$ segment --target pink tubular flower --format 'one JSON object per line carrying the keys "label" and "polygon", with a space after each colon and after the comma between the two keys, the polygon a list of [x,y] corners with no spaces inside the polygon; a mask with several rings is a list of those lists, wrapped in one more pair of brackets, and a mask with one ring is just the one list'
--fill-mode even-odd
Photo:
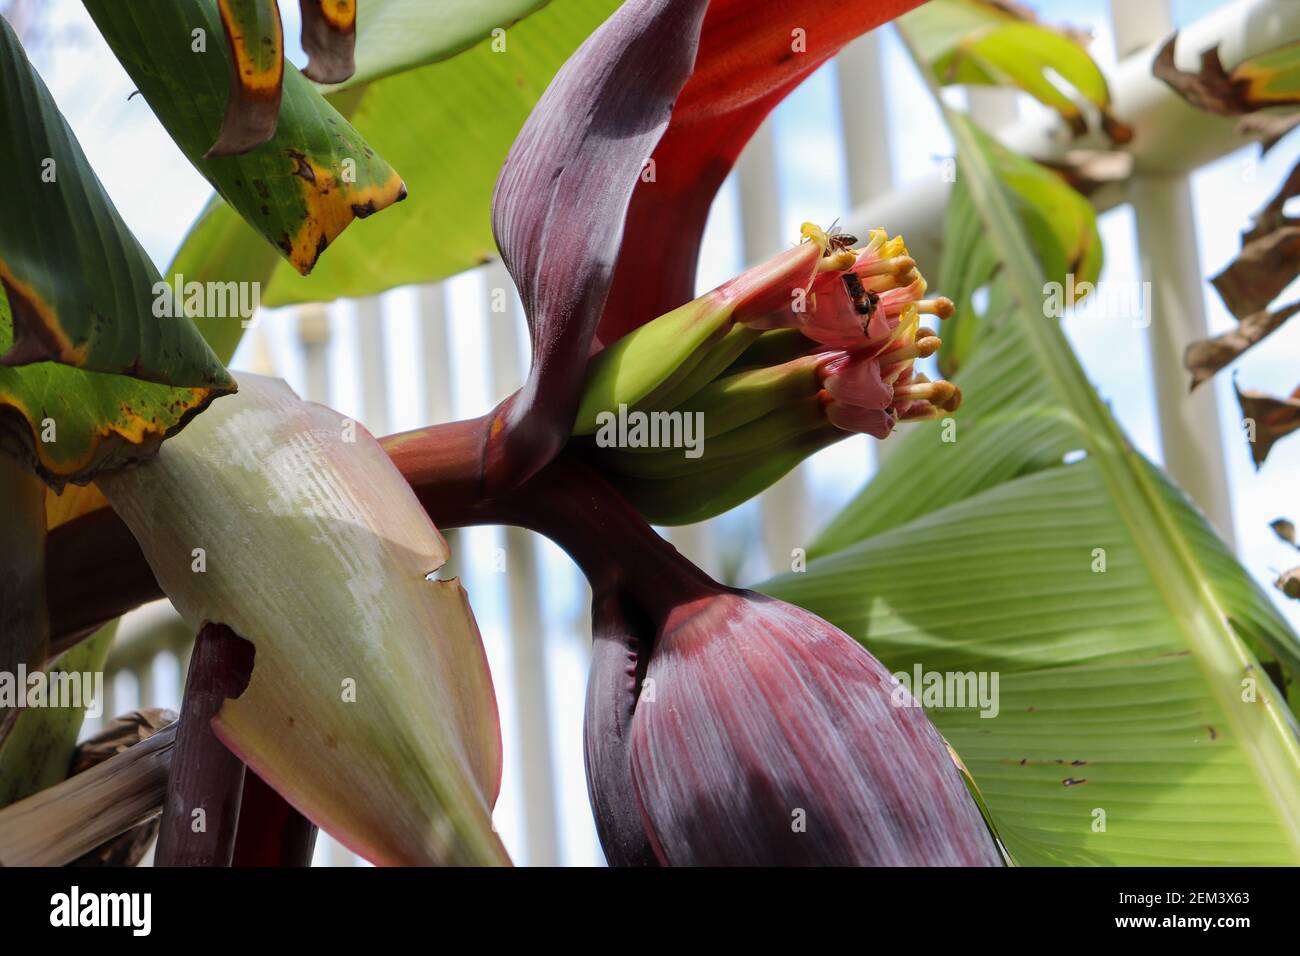
{"label": "pink tubular flower", "polygon": [[947,381],[932,382],[913,372],[913,361],[934,354],[942,343],[931,329],[916,327],[917,313],[913,303],[908,303],[883,346],[824,352],[817,369],[823,388],[822,399],[830,422],[844,431],[865,433],[879,439],[887,437],[898,420],[938,417],[941,413],[956,411],[961,401],[961,390]]}
{"label": "pink tubular flower", "polygon": [[873,357],[864,353],[832,352],[830,359],[820,366],[819,371],[823,380],[826,414],[833,425],[845,431],[867,434],[882,440],[893,430],[896,420],[891,408],[894,399],[892,386],[883,380],[880,363]]}
{"label": "pink tubular flower", "polygon": [[768,313],[741,319],[750,327],[759,329],[798,328],[806,337],[824,346],[843,349],[882,348],[889,344],[903,320],[911,313],[950,317],[954,306],[947,298],[923,299],[928,285],[908,252],[901,236],[888,238],[884,229],[873,229],[865,246],[855,250],[856,237],[824,231],[810,223],[803,224],[804,245],[820,249],[820,258],[808,283],[788,289],[784,302],[771,296],[776,307]]}

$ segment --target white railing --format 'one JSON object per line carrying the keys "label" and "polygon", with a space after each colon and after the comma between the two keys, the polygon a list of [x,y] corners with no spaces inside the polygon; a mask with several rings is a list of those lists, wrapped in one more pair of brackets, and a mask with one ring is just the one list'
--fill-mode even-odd
{"label": "white railing", "polygon": [[[447,534],[453,550],[452,569],[466,582],[484,634],[498,695],[506,750],[505,778],[495,820],[516,862],[529,865],[598,864],[602,860],[590,818],[582,767],[581,726],[589,631],[586,582],[555,546],[517,529],[473,529]],[[236,365],[285,376],[305,397],[333,405],[379,434],[418,423],[448,421],[481,414],[520,385],[526,370],[526,331],[508,276],[498,264],[435,286],[271,315],[255,328]],[[1189,400],[1180,356],[1184,342],[1206,331],[1203,292],[1187,177],[1195,168],[1242,145],[1228,120],[1194,112],[1149,74],[1151,46],[1172,31],[1167,0],[1113,0],[1111,20],[1120,61],[1113,90],[1118,115],[1136,124],[1135,181],[1101,196],[1103,209],[1128,200],[1136,211],[1144,277],[1153,283],[1156,318],[1148,331],[1165,463],[1229,541],[1233,530],[1214,391],[1208,387]],[[884,43],[873,34],[849,46],[835,63],[841,105],[837,135],[846,156],[849,232],[881,224],[904,234],[918,259],[934,270],[948,186],[939,175],[897,190],[885,138],[894,127],[882,68]],[[789,566],[791,549],[808,545],[825,516],[869,477],[871,454],[841,456],[840,489],[828,496],[817,488],[815,460],[801,466],[737,514],[667,533],[676,546],[714,576],[752,581]],[[110,662],[108,714],[146,702],[177,707],[189,636],[166,605],[131,614]],[[785,243],[780,212],[782,176],[771,119],[747,147],[727,188],[741,212],[733,246],[743,250],[743,265],[771,254]],[[1300,2],[1241,0],[1216,11],[1184,32],[1195,50],[1221,40],[1228,61],[1269,48],[1282,36],[1300,36]],[[1020,149],[1043,157],[1063,147],[1041,112],[1020,120],[1015,94],[988,90],[970,102],[975,119]],[[418,359],[422,372],[409,394],[388,355],[390,344]],[[322,834],[316,863],[350,865],[356,859]],[[414,417],[389,401],[395,393],[419,395]],[[505,312],[491,312],[492,289],[509,289]],[[1186,138],[1187,149],[1167,142],[1171,134]],[[761,545],[758,560],[740,552]],[[936,160],[918,143],[922,163]],[[889,454],[889,442],[872,453]]]}

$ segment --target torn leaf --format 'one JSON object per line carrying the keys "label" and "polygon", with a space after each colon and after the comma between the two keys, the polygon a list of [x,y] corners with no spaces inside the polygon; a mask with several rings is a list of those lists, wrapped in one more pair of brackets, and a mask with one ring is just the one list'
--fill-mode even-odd
{"label": "torn leaf", "polygon": [[1039,22],[1033,12],[1019,5],[998,0],[933,0],[901,18],[922,59],[931,66],[938,81],[946,85],[954,84],[1015,86],[1056,111],[1076,137],[1088,131],[1088,119],[1078,102],[1054,82],[1049,72],[1062,80],[1097,112],[1103,133],[1114,143],[1128,143],[1133,131],[1110,113],[1110,93],[1104,76],[1086,49],[1091,37],[1082,31],[1055,28]]}
{"label": "torn leaf", "polygon": [[188,318],[159,312],[159,273],[114,207],[62,114],[6,21],[0,18],[0,167],[7,181],[0,207],[0,301],[0,346],[0,363],[12,367],[47,361],[166,384],[224,391],[234,387],[231,378]]}
{"label": "torn leaf", "polygon": [[1263,464],[1272,447],[1277,441],[1300,428],[1300,386],[1286,398],[1276,398],[1260,391],[1235,389],[1245,424],[1253,461],[1257,469]]}
{"label": "torn leaf", "polygon": [[93,675],[102,674],[115,637],[118,621],[112,621],[47,664],[43,658],[28,668],[29,675],[42,670],[48,687],[64,682],[78,692],[68,700],[50,701],[51,706],[19,708],[12,733],[0,748],[0,806],[4,806],[59,783],[71,775],[70,766],[87,711],[104,706],[103,687],[96,689]]}
{"label": "torn leaf", "polygon": [[[305,279],[272,253],[270,263],[248,227],[224,201],[208,209],[190,231],[171,270],[218,279],[263,276],[262,300],[267,306],[373,294],[398,285],[438,280],[495,258],[496,252],[490,228],[490,202],[496,176],[513,140],[547,83],[580,42],[618,7],[618,0],[515,0],[511,2],[392,0],[380,6],[363,2],[358,16],[357,73],[328,99],[365,134],[372,148],[400,171],[412,194],[399,210],[375,217],[336,238],[328,269],[318,269]],[[510,51],[528,51],[527,58],[495,52],[491,29],[509,26],[502,38]],[[492,111],[479,108],[486,90],[491,90]],[[471,126],[476,132],[471,141],[459,133]]]}
{"label": "torn leaf", "polygon": [[[113,719],[99,732],[77,746],[69,776],[85,771],[125,751],[134,745],[148,739],[172,724],[179,718],[175,712],[164,708],[149,708],[131,712]],[[74,861],[72,866],[137,866],[152,846],[157,835],[161,817],[156,817],[148,822],[126,831]]]}
{"label": "torn leaf", "polygon": [[1275,585],[1284,595],[1294,600],[1300,600],[1300,567],[1295,567],[1281,574],[1275,581]]}
{"label": "torn leaf", "polygon": [[1239,64],[1230,71],[1225,69],[1220,59],[1217,44],[1201,53],[1199,71],[1182,71],[1175,65],[1175,48],[1178,35],[1174,33],[1155,56],[1152,68],[1153,75],[1164,82],[1196,108],[1220,115],[1235,116],[1271,106],[1300,103],[1300,44],[1291,44]]}
{"label": "torn leaf", "polygon": [[1266,308],[1300,273],[1300,217],[1288,216],[1284,210],[1287,202],[1300,194],[1300,163],[1291,170],[1281,189],[1255,217],[1251,229],[1242,234],[1242,250],[1238,258],[1211,280],[1227,307],[1237,318],[1242,320]]}
{"label": "torn leaf", "polygon": [[1280,540],[1293,546],[1297,546],[1296,528],[1293,522],[1288,519],[1282,518],[1278,518],[1270,522],[1270,526],[1273,530],[1275,534]]}
{"label": "torn leaf", "polygon": [[1186,348],[1184,356],[1184,367],[1193,374],[1190,389],[1195,389],[1250,348],[1272,333],[1300,310],[1300,301],[1273,312],[1260,311],[1243,319],[1237,327],[1215,337],[1195,341]]}
{"label": "torn leaf", "polygon": [[122,65],[178,146],[228,203],[302,274],[309,273],[324,250],[356,219],[365,218],[406,197],[406,187],[397,173],[317,90],[313,84],[289,64],[284,70],[282,100],[274,137],[243,155],[206,158],[204,154],[217,135],[227,91],[227,51],[213,42],[201,52],[194,49],[196,34],[213,37],[222,35],[216,0],[175,3],[170,0],[86,0],[86,8]]}
{"label": "torn leaf", "polygon": [[1288,114],[1254,113],[1242,117],[1237,126],[1236,133],[1244,138],[1260,140],[1263,155],[1265,155],[1293,129],[1300,123],[1300,112]]}

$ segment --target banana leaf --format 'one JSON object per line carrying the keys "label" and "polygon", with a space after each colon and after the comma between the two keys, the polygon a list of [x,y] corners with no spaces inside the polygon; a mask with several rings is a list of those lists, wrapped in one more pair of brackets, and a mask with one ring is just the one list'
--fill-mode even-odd
{"label": "banana leaf", "polygon": [[811,549],[807,571],[775,578],[761,589],[820,614],[863,642],[899,676],[969,674],[996,688],[989,707],[951,695],[935,699],[930,715],[966,765],[1014,862],[1026,865],[1294,864],[1300,861],[1300,745],[1285,695],[1300,663],[1298,638],[1184,495],[1135,450],[1088,381],[1056,321],[1043,315],[1044,274],[988,151],[966,119],[949,113],[964,180],[1007,284],[1003,321],[977,348],[958,378],[968,400],[949,427],[917,430],[906,437],[863,492],[830,525]]}

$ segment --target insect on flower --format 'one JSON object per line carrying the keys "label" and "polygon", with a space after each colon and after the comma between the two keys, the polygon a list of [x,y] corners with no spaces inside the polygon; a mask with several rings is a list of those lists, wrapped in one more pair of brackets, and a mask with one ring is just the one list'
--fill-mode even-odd
{"label": "insect on flower", "polygon": [[866,289],[860,277],[855,272],[848,272],[843,275],[843,280],[856,312],[869,321],[879,303],[879,294],[871,290]]}
{"label": "insect on flower", "polygon": [[843,232],[836,219],[827,230],[827,247],[823,254],[824,258],[836,251],[850,249],[858,244],[858,237],[852,234]]}

